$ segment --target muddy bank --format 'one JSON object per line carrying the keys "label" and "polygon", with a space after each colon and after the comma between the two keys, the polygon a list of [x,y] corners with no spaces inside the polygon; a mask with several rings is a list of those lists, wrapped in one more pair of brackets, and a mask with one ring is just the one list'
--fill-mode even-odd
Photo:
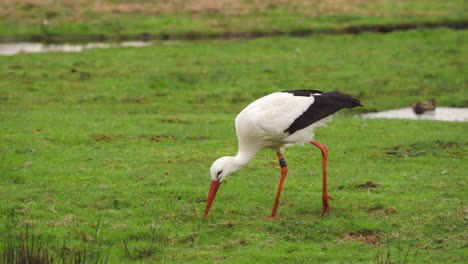
{"label": "muddy bank", "polygon": [[71,42],[108,41],[125,41],[138,40],[142,41],[157,40],[191,40],[214,39],[224,39],[253,38],[279,36],[284,36],[303,37],[318,34],[357,34],[369,32],[382,33],[388,33],[398,31],[403,31],[412,29],[425,28],[431,29],[443,27],[458,30],[463,30],[468,28],[468,20],[464,21],[432,22],[411,24],[409,23],[378,25],[371,25],[351,26],[343,28],[333,29],[302,29],[287,31],[259,31],[237,32],[209,33],[191,32],[179,34],[163,33],[158,34],[144,33],[137,35],[79,35],[75,36],[55,35],[42,35],[20,36],[0,37],[0,42],[46,42],[50,43]]}
{"label": "muddy bank", "polygon": [[59,43],[51,44],[39,42],[40,43],[0,43],[0,56],[10,56],[15,55],[21,53],[32,53],[55,52],[81,52],[86,49],[101,48],[108,48],[121,46],[122,47],[143,47],[147,46],[151,44],[151,42],[145,41],[123,41],[125,42],[109,43],[105,42],[99,43],[74,44],[64,43]]}

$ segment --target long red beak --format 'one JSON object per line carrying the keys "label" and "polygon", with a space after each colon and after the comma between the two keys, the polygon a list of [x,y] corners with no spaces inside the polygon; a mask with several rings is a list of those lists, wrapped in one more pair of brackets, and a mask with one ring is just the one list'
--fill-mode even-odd
{"label": "long red beak", "polygon": [[212,202],[213,202],[217,192],[220,184],[221,184],[221,182],[217,180],[212,180],[211,183],[210,189],[208,195],[206,206],[204,214],[204,219],[206,219],[208,215],[209,211],[211,207]]}

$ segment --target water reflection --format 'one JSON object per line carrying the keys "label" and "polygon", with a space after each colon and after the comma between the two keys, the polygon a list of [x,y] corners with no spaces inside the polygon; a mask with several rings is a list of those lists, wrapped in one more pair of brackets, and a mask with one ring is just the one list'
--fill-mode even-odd
{"label": "water reflection", "polygon": [[21,53],[30,53],[53,52],[80,52],[86,49],[100,48],[121,47],[142,47],[147,46],[151,44],[151,42],[139,41],[127,41],[129,42],[113,43],[97,43],[75,44],[55,44],[33,43],[29,43],[25,42],[21,43],[0,43],[0,55],[6,56],[10,56],[15,55]]}
{"label": "water reflection", "polygon": [[468,108],[437,107],[434,111],[429,111],[419,115],[415,114],[412,108],[408,107],[407,108],[403,108],[385,111],[380,112],[363,114],[362,118],[372,119],[376,118],[389,119],[399,119],[422,120],[450,121],[468,122]]}

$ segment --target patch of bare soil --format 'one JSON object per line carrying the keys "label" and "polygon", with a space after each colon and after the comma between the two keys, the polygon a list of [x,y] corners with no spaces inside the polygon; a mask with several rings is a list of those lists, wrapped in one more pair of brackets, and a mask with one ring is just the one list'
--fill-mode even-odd
{"label": "patch of bare soil", "polygon": [[[118,134],[114,134],[100,133],[102,134],[97,134],[89,135],[89,137],[96,141],[109,142],[125,139],[130,140],[135,140],[136,136],[125,136]],[[177,138],[176,136],[168,135],[139,135],[137,138],[146,140],[154,142],[159,142],[163,140],[176,140]]]}
{"label": "patch of bare soil", "polygon": [[178,139],[174,136],[168,135],[140,135],[139,138],[141,139],[145,139],[150,141],[159,142],[162,140],[174,140]]}
{"label": "patch of bare soil", "polygon": [[122,135],[114,134],[108,134],[102,133],[100,134],[96,134],[90,135],[91,138],[96,141],[103,141],[108,142],[116,140],[120,138],[121,136]]}
{"label": "patch of bare soil", "polygon": [[367,189],[371,188],[375,188],[377,187],[377,183],[370,181],[368,181],[363,184],[359,184],[355,186],[358,188]]}
{"label": "patch of bare soil", "polygon": [[380,244],[381,236],[380,234],[376,234],[365,232],[350,232],[343,238],[346,240],[352,240],[357,241],[371,245],[378,248],[383,246],[384,245]]}
{"label": "patch of bare soil", "polygon": [[177,117],[169,117],[161,119],[161,122],[165,123],[169,123],[186,124],[191,124],[191,121],[186,119],[181,119]]}
{"label": "patch of bare soil", "polygon": [[463,149],[468,146],[468,142],[457,142],[449,141],[445,142],[443,141],[438,140],[431,142],[420,142],[405,146],[403,145],[397,145],[386,147],[384,148],[384,152],[380,152],[374,153],[374,157],[380,154],[384,154],[390,156],[394,156],[398,158],[418,157],[422,156],[433,155],[438,156],[442,155],[446,156],[448,155],[454,158],[462,158],[463,154]]}

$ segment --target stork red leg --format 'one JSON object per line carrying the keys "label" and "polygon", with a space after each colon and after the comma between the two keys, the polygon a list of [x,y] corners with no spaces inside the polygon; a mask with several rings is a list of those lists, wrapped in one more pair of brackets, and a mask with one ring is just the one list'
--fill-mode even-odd
{"label": "stork red leg", "polygon": [[327,192],[327,164],[328,148],[325,146],[315,141],[310,141],[310,143],[314,145],[320,149],[322,153],[322,160],[323,180],[323,188],[322,195],[323,205],[323,209],[321,215],[322,217],[326,211],[329,215],[330,211],[329,199],[332,200],[334,199],[328,195]]}
{"label": "stork red leg", "polygon": [[277,152],[278,157],[281,168],[281,178],[279,184],[275,201],[272,211],[271,215],[268,217],[276,217],[277,215],[277,208],[279,203],[281,192],[283,187],[284,181],[286,177],[288,170],[286,162],[284,158],[280,152]]}

